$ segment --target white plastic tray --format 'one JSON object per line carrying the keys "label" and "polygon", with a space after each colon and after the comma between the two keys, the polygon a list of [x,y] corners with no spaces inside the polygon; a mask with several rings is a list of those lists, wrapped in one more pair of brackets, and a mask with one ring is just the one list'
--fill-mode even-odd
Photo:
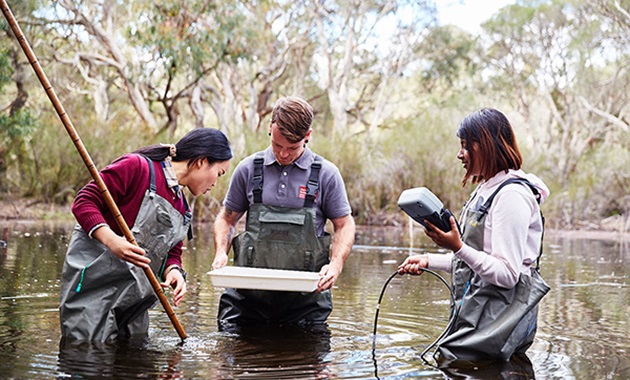
{"label": "white plastic tray", "polygon": [[315,272],[298,271],[258,268],[230,266],[225,267],[207,272],[210,275],[213,286],[218,287],[283,291],[310,292],[316,290],[319,279],[319,274]]}

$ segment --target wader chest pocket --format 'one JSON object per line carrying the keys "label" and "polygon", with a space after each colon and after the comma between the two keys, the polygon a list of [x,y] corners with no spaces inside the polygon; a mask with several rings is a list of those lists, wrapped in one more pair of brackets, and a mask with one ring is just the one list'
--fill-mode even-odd
{"label": "wader chest pocket", "polygon": [[279,223],[295,225],[304,225],[306,216],[303,214],[278,213],[271,211],[261,211],[259,218],[260,223]]}
{"label": "wader chest pocket", "polygon": [[160,224],[165,226],[169,228],[173,228],[173,223],[170,215],[167,211],[160,207],[158,207],[156,211],[156,219]]}
{"label": "wader chest pocket", "polygon": [[259,219],[260,226],[259,239],[265,241],[278,241],[294,243],[298,244],[303,240],[302,229],[305,223],[306,216],[303,214],[283,214],[271,212],[261,212]]}

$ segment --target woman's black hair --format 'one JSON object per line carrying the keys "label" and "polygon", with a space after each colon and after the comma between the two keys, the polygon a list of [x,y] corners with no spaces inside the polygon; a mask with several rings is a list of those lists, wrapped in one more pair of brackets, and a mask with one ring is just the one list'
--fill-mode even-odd
{"label": "woman's black hair", "polygon": [[[466,184],[471,175],[469,171],[473,166],[475,162],[479,161],[481,170],[478,176],[473,176],[472,182],[476,183],[490,178],[501,171],[516,170],[520,169],[522,164],[522,156],[518,147],[512,126],[506,116],[498,110],[490,108],[484,108],[470,114],[461,122],[456,135],[464,141],[469,152],[469,167],[462,181],[462,185]],[[475,142],[475,149],[472,148]]]}
{"label": "woman's black hair", "polygon": [[[209,164],[230,160],[233,156],[228,139],[221,131],[211,128],[197,128],[190,131],[175,144],[176,150],[176,155],[171,159],[174,161],[184,161],[188,160],[188,167],[200,160],[207,159]],[[142,154],[155,161],[162,161],[169,156],[170,150],[170,146],[157,144],[138,149],[134,153]]]}

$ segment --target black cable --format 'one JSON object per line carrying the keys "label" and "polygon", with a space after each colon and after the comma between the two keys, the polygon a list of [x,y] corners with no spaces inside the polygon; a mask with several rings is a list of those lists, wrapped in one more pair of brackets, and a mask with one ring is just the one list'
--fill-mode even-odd
{"label": "black cable", "polygon": [[380,305],[386,289],[389,283],[397,274],[398,276],[398,272],[396,271],[387,279],[381,291],[378,301],[376,309],[374,325],[373,334],[373,342],[372,349],[374,352],[375,348],[376,341],[377,325],[378,317],[380,309]]}
{"label": "black cable", "polygon": [[[377,373],[376,357],[375,355],[376,343],[377,325],[381,302],[387,287],[391,280],[399,274],[396,270],[385,282],[380,294],[377,305],[374,324],[373,335],[372,353],[375,366],[375,373]],[[444,331],[419,355],[425,364],[429,364],[427,360],[423,356],[436,345],[444,336],[448,332],[455,321],[459,308],[456,308],[452,308],[448,323]],[[455,297],[450,285],[448,283],[440,274],[426,268],[418,268],[418,270],[432,274],[440,280],[448,289],[451,300],[451,305],[455,305]]]}
{"label": "black cable", "polygon": [[399,273],[396,271],[387,279],[381,291],[378,301],[375,316],[373,333],[372,356],[375,371],[375,375],[376,379],[380,379],[378,375],[378,366],[376,360],[376,342],[377,324],[380,307],[381,302],[386,288],[391,280]]}

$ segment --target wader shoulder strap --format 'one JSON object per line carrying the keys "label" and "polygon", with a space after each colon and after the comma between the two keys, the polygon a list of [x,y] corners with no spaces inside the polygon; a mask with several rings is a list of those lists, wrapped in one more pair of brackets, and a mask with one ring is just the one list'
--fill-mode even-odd
{"label": "wader shoulder strap", "polygon": [[[502,183],[488,199],[480,208],[480,215],[479,219],[481,219],[481,216],[486,214],[494,198],[501,189],[505,186],[514,183],[522,184],[530,188],[534,195],[539,205],[541,201],[541,195],[538,189],[531,182],[526,179],[522,178],[510,178]],[[545,219],[541,209],[540,213],[542,224],[542,230],[541,239],[540,252],[536,260],[536,268],[537,272],[540,268],[540,259],[543,253],[543,245],[544,231]]]}
{"label": "wader shoulder strap", "polygon": [[[319,175],[322,165],[322,158],[316,155],[314,161],[311,166],[311,172],[306,187],[306,193],[304,207],[313,207],[318,188]],[[261,152],[254,157],[254,174],[252,179],[252,183],[254,203],[262,203],[263,177],[263,166],[264,160],[263,153]]]}
{"label": "wader shoulder strap", "polygon": [[262,152],[259,152],[254,159],[254,174],[252,179],[253,189],[253,193],[254,203],[262,203],[263,176],[263,169],[264,157]]}
{"label": "wader shoulder strap", "polygon": [[[155,181],[155,175],[153,161],[145,155],[140,155],[146,159],[149,166],[150,176],[150,185],[149,183],[150,196],[153,197],[157,194],[157,189]],[[181,194],[185,206],[185,210],[184,221],[188,224],[192,219],[192,213],[186,198],[183,193]],[[192,224],[188,228],[187,236],[188,240],[193,240]]]}
{"label": "wader shoulder strap", "polygon": [[322,165],[321,161],[322,161],[321,157],[316,155],[314,161],[311,166],[311,172],[307,183],[306,190],[306,195],[304,205],[304,207],[313,207],[318,188],[319,175]]}
{"label": "wader shoulder strap", "polygon": [[513,183],[517,183],[528,186],[534,194],[538,203],[540,204],[541,195],[536,187],[532,183],[525,179],[521,178],[510,178],[499,185],[499,186],[494,192],[481,207],[479,211],[483,214],[486,214],[492,203],[495,197],[501,189],[505,186]]}
{"label": "wader shoulder strap", "polygon": [[194,236],[192,229],[192,225],[191,221],[193,216],[188,202],[186,197],[182,192],[182,196],[185,207],[184,222],[185,224],[189,224],[189,227],[187,233],[187,239],[189,240],[193,240]]}
{"label": "wader shoulder strap", "polygon": [[157,191],[157,188],[155,182],[155,176],[153,163],[151,159],[144,155],[139,155],[145,158],[148,164],[150,175],[149,188],[152,198]]}

